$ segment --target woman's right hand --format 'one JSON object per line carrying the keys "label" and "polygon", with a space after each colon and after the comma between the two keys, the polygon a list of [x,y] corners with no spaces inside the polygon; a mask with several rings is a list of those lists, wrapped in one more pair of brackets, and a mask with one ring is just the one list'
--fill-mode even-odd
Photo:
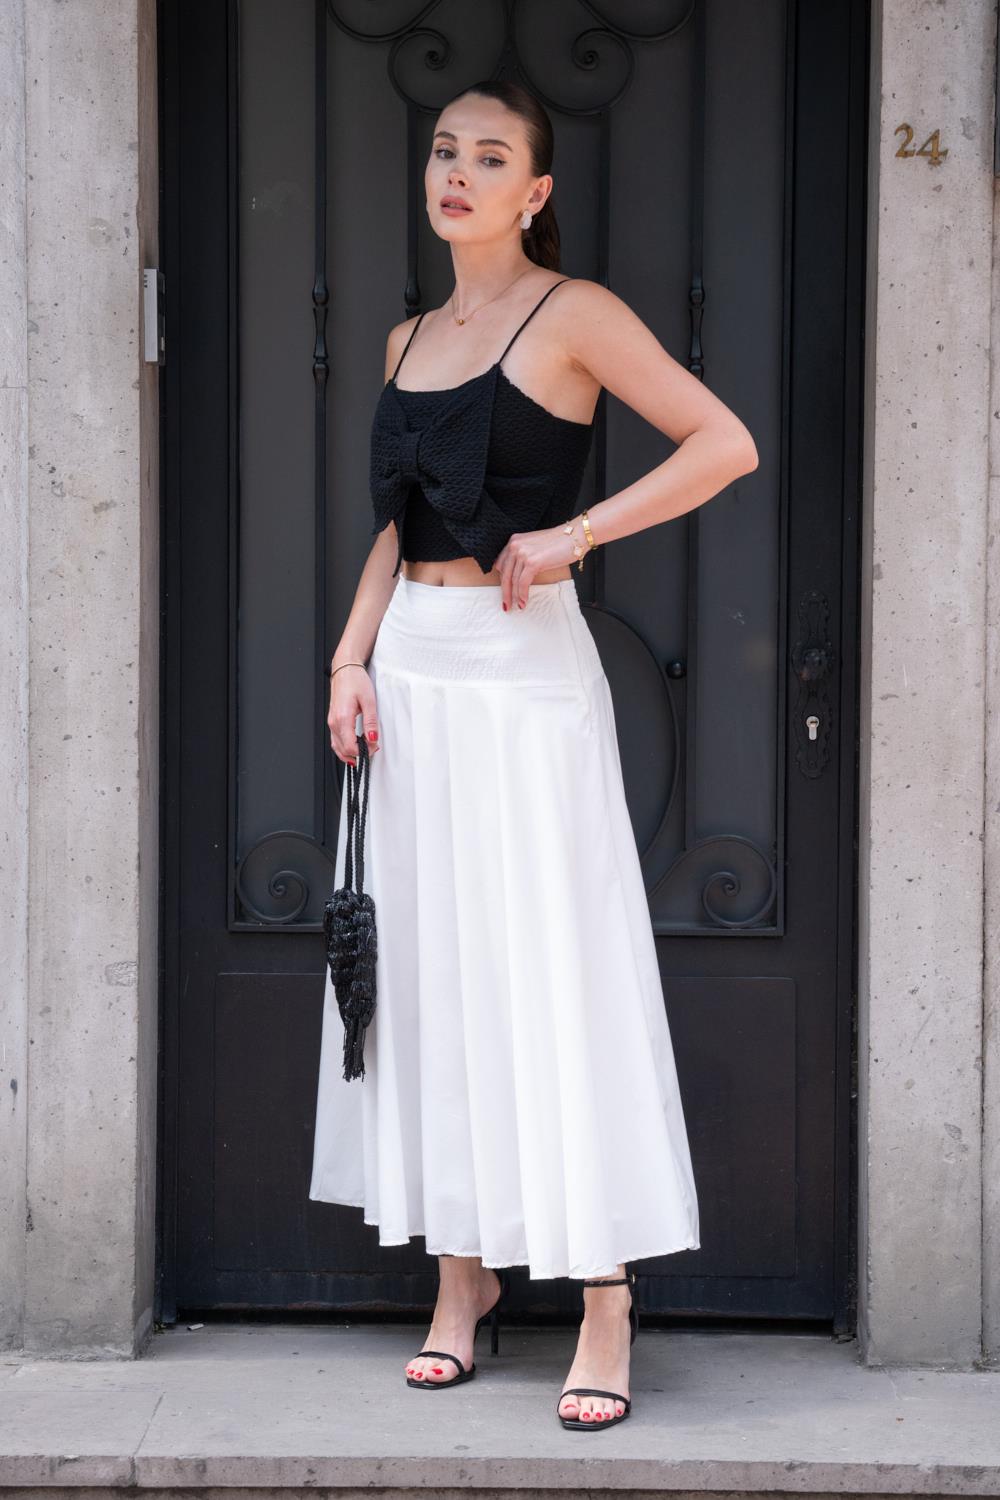
{"label": "woman's right hand", "polygon": [[367,670],[363,666],[353,663],[333,672],[331,679],[331,696],[327,721],[333,750],[344,763],[354,766],[357,760],[357,737],[356,722],[358,714],[362,715],[364,733],[371,759],[380,747],[375,689]]}

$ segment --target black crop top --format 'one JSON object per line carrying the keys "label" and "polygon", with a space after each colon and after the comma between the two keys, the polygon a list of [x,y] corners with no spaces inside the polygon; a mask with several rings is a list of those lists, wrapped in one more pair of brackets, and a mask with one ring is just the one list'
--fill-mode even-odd
{"label": "black crop top", "polygon": [[371,436],[370,481],[376,535],[394,519],[400,539],[394,577],[404,561],[443,561],[472,555],[486,574],[513,533],[558,525],[573,515],[595,425],[553,415],[509,380],[500,365],[520,332],[560,281],[551,286],[517,329],[500,358],[488,370],[455,387],[441,390],[407,391],[398,389],[395,378],[425,314],[420,315],[390,380],[384,386],[376,406]]}

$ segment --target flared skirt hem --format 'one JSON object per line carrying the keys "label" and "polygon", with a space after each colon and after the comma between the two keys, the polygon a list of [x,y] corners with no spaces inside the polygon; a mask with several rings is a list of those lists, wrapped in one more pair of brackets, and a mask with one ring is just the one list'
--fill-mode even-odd
{"label": "flared skirt hem", "polygon": [[[506,1260],[481,1259],[485,1268],[501,1269],[521,1266],[529,1268],[529,1278],[533,1280],[547,1280],[563,1278],[580,1279],[613,1274],[619,1264],[630,1266],[636,1262],[675,1254],[685,1250],[700,1248],[700,1240],[689,1236],[683,1242],[623,1253],[614,1261],[581,1271],[571,1271],[567,1268],[530,1269],[536,1264],[530,1258]],[[428,1256],[482,1257],[482,1251],[478,1248],[431,1245],[427,1243],[424,1248]],[[379,1238],[379,1248],[387,1248],[410,1244],[416,1238],[426,1238],[423,1230],[412,1230],[405,1238],[393,1239]],[[314,1199],[362,1209],[367,1206],[361,1201]],[[379,1221],[366,1217],[362,1220],[366,1226],[379,1229]]]}

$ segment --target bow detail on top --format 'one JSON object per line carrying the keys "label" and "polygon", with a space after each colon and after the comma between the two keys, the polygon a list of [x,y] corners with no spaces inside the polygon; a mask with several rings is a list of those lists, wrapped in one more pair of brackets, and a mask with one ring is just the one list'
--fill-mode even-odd
{"label": "bow detail on top", "polygon": [[393,384],[388,382],[380,395],[371,433],[370,487],[375,519],[372,534],[376,535],[394,520],[399,534],[395,577],[402,563],[404,514],[411,485],[418,485],[466,554],[475,558],[484,574],[492,570],[495,558],[512,534],[512,515],[499,507],[491,491],[517,490],[522,499],[545,488],[545,478],[514,480],[487,476],[492,417],[498,370],[497,366],[457,388],[421,430],[411,430]]}

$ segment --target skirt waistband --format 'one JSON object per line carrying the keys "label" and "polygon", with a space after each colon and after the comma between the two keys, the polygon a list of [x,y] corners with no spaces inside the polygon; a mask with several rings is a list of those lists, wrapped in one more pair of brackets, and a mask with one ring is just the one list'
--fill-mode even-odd
{"label": "skirt waistband", "polygon": [[581,684],[603,671],[594,639],[583,615],[573,579],[529,585],[527,606],[503,611],[499,585],[428,585],[400,575],[379,628],[371,660],[372,669],[450,680]]}
{"label": "skirt waistband", "polygon": [[[503,613],[500,603],[502,590],[500,584],[464,585],[435,585],[408,578],[400,573],[397,580],[396,592],[417,597],[452,596],[449,600],[448,607],[468,596],[470,602],[478,596],[483,596],[483,601],[492,600],[492,607]],[[576,593],[574,579],[568,578],[546,583],[531,583],[529,590],[529,604],[533,598],[569,591]]]}

